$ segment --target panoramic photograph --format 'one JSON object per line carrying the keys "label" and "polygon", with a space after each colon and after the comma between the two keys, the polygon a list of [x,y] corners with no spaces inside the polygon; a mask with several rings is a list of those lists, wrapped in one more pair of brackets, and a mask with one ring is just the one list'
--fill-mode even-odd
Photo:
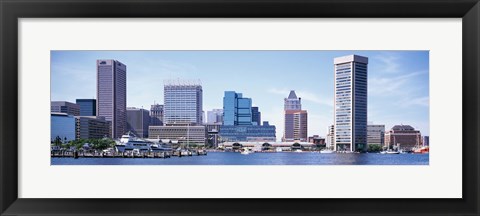
{"label": "panoramic photograph", "polygon": [[51,50],[51,72],[50,165],[429,165],[429,50],[282,50],[134,51],[107,51]]}

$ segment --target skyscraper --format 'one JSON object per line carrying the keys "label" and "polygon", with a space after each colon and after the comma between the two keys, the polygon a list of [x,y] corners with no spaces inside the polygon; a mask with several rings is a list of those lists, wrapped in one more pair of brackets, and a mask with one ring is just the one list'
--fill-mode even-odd
{"label": "skyscraper", "polygon": [[284,99],[284,110],[301,110],[301,98],[297,98],[297,96],[294,90],[291,90],[287,98]]}
{"label": "skyscraper", "polygon": [[199,81],[177,80],[166,80],[164,84],[164,124],[191,124],[200,125],[204,122],[202,120],[203,102],[203,92],[202,87]]}
{"label": "skyscraper", "polygon": [[142,109],[143,108],[128,107],[127,110],[127,131],[133,132],[132,133],[136,136],[142,138],[146,138],[148,137],[148,133],[150,122],[150,116],[148,110]]}
{"label": "skyscraper", "polygon": [[153,126],[159,126],[163,125],[163,124],[164,106],[159,104],[153,104],[155,105],[151,105],[150,115],[151,119],[150,125]]}
{"label": "skyscraper", "polygon": [[223,118],[223,125],[252,125],[252,102],[251,98],[243,98],[242,93],[237,93],[234,91],[224,91],[223,106],[224,113]]}
{"label": "skyscraper", "polygon": [[111,130],[111,138],[120,138],[126,131],[126,65],[116,60],[97,60],[97,116],[105,117],[106,120],[110,122]]}
{"label": "skyscraper", "polygon": [[334,110],[335,130],[335,150],[340,151],[359,151],[366,150],[367,138],[367,75],[368,57],[355,55],[339,57],[334,59],[335,83],[335,106]]}
{"label": "skyscraper", "polygon": [[80,111],[80,116],[96,116],[96,100],[94,99],[76,99],[76,104],[79,105]]}
{"label": "skyscraper", "polygon": [[252,107],[252,121],[254,125],[261,125],[261,112],[259,112],[259,108],[257,107]]}
{"label": "skyscraper", "polygon": [[297,96],[294,90],[291,90],[287,98],[284,99],[284,124],[285,128],[284,131],[284,135],[282,139],[284,141],[297,141],[306,142],[308,139],[308,134],[307,132],[308,128],[308,124],[307,111],[301,109],[301,98],[297,98]]}

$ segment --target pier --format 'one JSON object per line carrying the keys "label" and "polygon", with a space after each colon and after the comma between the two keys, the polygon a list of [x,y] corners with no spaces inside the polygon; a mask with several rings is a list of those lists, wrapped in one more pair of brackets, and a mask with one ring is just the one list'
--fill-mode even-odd
{"label": "pier", "polygon": [[90,152],[80,151],[58,150],[51,150],[51,157],[54,158],[112,158],[160,158],[164,159],[172,157],[177,157],[200,156],[207,156],[207,151],[203,150],[195,150],[165,151],[159,152],[151,151],[137,152],[133,151],[117,152]]}

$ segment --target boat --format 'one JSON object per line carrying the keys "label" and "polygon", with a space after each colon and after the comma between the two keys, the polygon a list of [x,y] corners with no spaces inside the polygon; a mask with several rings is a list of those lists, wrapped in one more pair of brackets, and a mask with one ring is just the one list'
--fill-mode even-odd
{"label": "boat", "polygon": [[321,152],[320,153],[324,154],[327,153],[332,153],[336,152],[330,149],[323,149],[319,151]]}
{"label": "boat", "polygon": [[386,154],[400,154],[400,152],[396,151],[387,151]]}
{"label": "boat", "polygon": [[425,146],[418,148],[414,149],[413,153],[420,154],[424,154],[429,153],[429,146]]}
{"label": "boat", "polygon": [[[131,132],[127,132],[126,134],[121,137],[119,141],[116,141],[116,143],[115,147],[118,152],[133,151],[133,150],[141,152],[153,150],[152,149],[153,142],[148,141],[138,138],[133,134]],[[157,143],[156,149],[160,149],[160,148]],[[162,150],[168,150],[168,148],[164,149]]]}
{"label": "boat", "polygon": [[180,152],[180,156],[192,156],[189,154],[191,154],[188,150],[184,149],[183,148]]}
{"label": "boat", "polygon": [[380,154],[399,154],[402,152],[392,150],[390,149],[382,151],[381,150]]}
{"label": "boat", "polygon": [[294,152],[300,153],[303,152],[301,149],[296,149]]}
{"label": "boat", "polygon": [[277,152],[282,152],[283,151],[281,147],[278,147],[274,150]]}
{"label": "boat", "polygon": [[254,153],[247,148],[244,148],[241,152],[241,154],[246,155]]}

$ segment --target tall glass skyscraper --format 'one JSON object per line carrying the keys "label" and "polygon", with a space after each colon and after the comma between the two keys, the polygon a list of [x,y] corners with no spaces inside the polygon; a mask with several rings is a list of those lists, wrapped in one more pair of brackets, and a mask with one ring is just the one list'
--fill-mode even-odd
{"label": "tall glass skyscraper", "polygon": [[126,131],[126,65],[116,60],[97,60],[97,116],[105,117],[107,121],[111,122],[111,138],[120,138]]}
{"label": "tall glass skyscraper", "polygon": [[335,130],[335,150],[340,151],[359,151],[366,150],[367,142],[367,73],[368,57],[355,55],[339,57],[334,59],[335,83],[335,106],[334,110]]}
{"label": "tall glass skyscraper", "polygon": [[80,109],[80,116],[96,116],[96,100],[94,99],[76,99],[76,104],[79,105]]}
{"label": "tall glass skyscraper", "polygon": [[166,80],[164,84],[164,124],[190,124],[201,125],[203,122],[203,91],[201,86],[200,81],[178,80]]}
{"label": "tall glass skyscraper", "polygon": [[251,98],[243,98],[242,93],[237,93],[234,91],[224,91],[223,106],[224,113],[223,120],[223,125],[252,125],[252,102]]}

